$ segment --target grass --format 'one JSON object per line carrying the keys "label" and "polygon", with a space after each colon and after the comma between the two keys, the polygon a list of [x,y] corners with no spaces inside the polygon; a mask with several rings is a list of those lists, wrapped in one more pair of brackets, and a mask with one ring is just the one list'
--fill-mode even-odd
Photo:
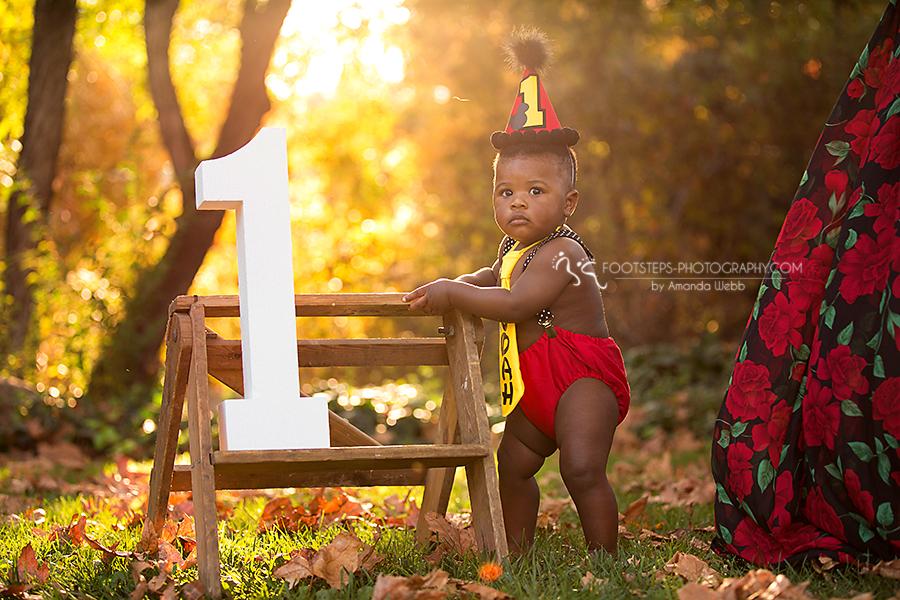
{"label": "grass", "polygon": [[[677,598],[686,580],[665,570],[668,562],[679,552],[699,557],[724,578],[739,578],[758,568],[735,557],[720,556],[710,551],[713,519],[708,447],[709,432],[730,374],[733,347],[704,337],[687,349],[668,346],[633,350],[626,358],[634,398],[639,400],[617,433],[609,470],[621,511],[643,497],[650,499],[645,511],[624,526],[617,557],[587,555],[577,517],[571,504],[539,531],[533,548],[519,559],[506,561],[502,575],[490,585],[518,599],[644,598],[658,600]],[[16,564],[23,548],[30,544],[38,560],[33,567],[48,564],[50,579],[18,595],[39,594],[45,598],[127,598],[135,588],[132,572],[133,555],[106,559],[102,551],[51,536],[53,530],[64,530],[82,513],[88,518],[84,534],[105,547],[134,552],[141,538],[139,516],[146,498],[148,464],[87,464],[60,466],[72,457],[64,450],[42,457],[0,455],[0,598],[11,593],[2,586],[19,583]],[[411,530],[385,527],[376,543],[376,527],[368,520],[345,521],[326,528],[256,531],[264,506],[275,496],[289,496],[294,505],[308,505],[314,497],[308,490],[283,490],[264,494],[220,493],[218,499],[230,513],[218,523],[223,582],[228,596],[236,600],[261,598],[370,599],[379,573],[405,577],[430,573],[427,551],[416,546]],[[331,589],[323,579],[304,580],[292,589],[272,572],[287,560],[292,550],[323,547],[343,528],[352,528],[362,541],[373,544],[386,558],[371,572],[354,576],[342,590]],[[817,598],[851,598],[864,591],[876,600],[900,599],[900,581],[864,573],[857,567],[840,566],[821,572],[809,564],[775,570],[796,584],[808,581],[807,593]],[[438,565],[456,579],[473,581],[484,560],[472,554],[445,556]],[[551,458],[538,475],[544,499],[567,499],[556,462]],[[353,492],[375,514],[387,514],[390,494],[406,495],[406,489],[366,488]],[[450,511],[457,513],[469,507],[461,469],[451,497]],[[197,578],[196,567],[173,571],[172,578],[180,588]],[[186,546],[175,543],[186,555]],[[154,570],[143,573],[150,580]]]}
{"label": "grass", "polygon": [[[535,545],[524,557],[505,563],[503,575],[490,585],[517,598],[646,598],[654,600],[675,598],[685,580],[664,570],[666,565],[678,551],[700,557],[724,577],[741,577],[755,567],[736,558],[719,556],[707,550],[713,522],[712,505],[672,506],[651,502],[635,522],[626,524],[627,534],[621,537],[618,557],[587,555],[575,512],[569,505],[553,525],[539,530]],[[351,525],[362,541],[373,542],[376,527],[367,521],[344,522],[321,530],[303,529],[291,532],[273,528],[257,534],[257,524],[269,496],[221,493],[220,500],[234,510],[220,522],[219,534],[223,581],[230,598],[265,598],[370,599],[379,572],[402,577],[430,572],[434,566],[425,561],[427,553],[415,545],[411,530],[386,527],[375,548],[387,557],[373,572],[356,575],[343,590],[331,589],[323,580],[306,580],[293,589],[271,575],[293,549],[323,546],[342,529]],[[128,525],[132,516],[116,495],[99,502],[83,494],[65,493],[61,495],[30,496],[27,501],[44,509],[1,518],[0,528],[0,578],[8,584],[17,583],[16,562],[23,547],[31,543],[39,562],[50,565],[50,580],[28,591],[49,598],[124,598],[135,589],[131,571],[132,558],[105,559],[100,551],[40,533],[67,527],[77,515],[87,514],[86,535],[108,548],[135,550],[140,538],[139,524]],[[653,489],[667,486],[671,480],[703,474],[706,449],[678,450],[670,460],[652,456],[620,458],[612,471],[621,510]],[[779,570],[794,583],[809,581],[808,593],[820,598],[850,598],[861,592],[871,592],[877,600],[890,598],[900,593],[900,582],[862,573],[856,567],[841,567],[819,574],[811,565]],[[457,579],[473,581],[483,561],[471,554],[446,556],[439,566]],[[547,497],[566,498],[555,462],[551,460],[538,476]],[[377,513],[388,495],[398,492],[396,488],[359,489],[358,497],[372,504]],[[0,468],[0,493],[7,493],[21,473],[12,464]],[[180,587],[196,578],[196,568],[173,572],[173,578]],[[459,481],[453,492],[453,510],[464,508],[468,498]],[[298,505],[312,498],[307,491],[286,491]],[[107,476],[116,469],[107,466]]]}

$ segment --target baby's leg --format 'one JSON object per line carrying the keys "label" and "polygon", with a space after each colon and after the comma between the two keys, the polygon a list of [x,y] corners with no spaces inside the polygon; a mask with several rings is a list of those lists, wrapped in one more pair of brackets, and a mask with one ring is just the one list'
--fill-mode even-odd
{"label": "baby's leg", "polygon": [[540,501],[539,489],[534,476],[543,464],[545,458],[557,450],[554,441],[545,435],[527,419],[519,406],[507,418],[504,434],[498,450],[498,476],[505,528],[510,551],[514,554],[522,554],[533,541]]}
{"label": "baby's leg", "polygon": [[582,525],[588,549],[592,551],[603,549],[615,556],[617,547],[618,517],[616,498],[606,476],[607,463],[613,437],[619,418],[619,408],[617,398],[610,387],[598,379],[584,378],[574,382],[563,395],[557,408],[555,427],[560,453],[560,471],[567,488],[575,503]]}

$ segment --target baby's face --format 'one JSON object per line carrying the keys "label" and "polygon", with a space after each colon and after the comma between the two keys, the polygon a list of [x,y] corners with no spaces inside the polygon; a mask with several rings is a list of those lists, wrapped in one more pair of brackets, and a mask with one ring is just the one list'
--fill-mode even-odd
{"label": "baby's face", "polygon": [[576,208],[578,193],[571,188],[570,182],[562,177],[555,162],[544,158],[531,156],[502,159],[497,163],[493,200],[495,220],[504,233],[525,246],[542,239],[555,231]]}

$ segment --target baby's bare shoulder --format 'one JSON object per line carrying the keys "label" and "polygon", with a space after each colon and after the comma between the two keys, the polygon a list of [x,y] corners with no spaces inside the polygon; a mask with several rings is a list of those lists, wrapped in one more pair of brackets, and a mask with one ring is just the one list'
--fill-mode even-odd
{"label": "baby's bare shoulder", "polygon": [[567,264],[572,267],[579,266],[590,260],[583,247],[576,241],[572,239],[560,237],[551,240],[544,244],[536,254],[532,260],[533,264],[539,265],[539,268],[565,268]]}

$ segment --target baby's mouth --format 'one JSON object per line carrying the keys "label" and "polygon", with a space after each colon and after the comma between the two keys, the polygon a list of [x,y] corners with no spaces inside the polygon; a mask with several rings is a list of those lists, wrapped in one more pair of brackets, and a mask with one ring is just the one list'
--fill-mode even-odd
{"label": "baby's mouth", "polygon": [[513,214],[509,220],[510,225],[511,224],[525,223],[529,221],[526,216],[522,214],[518,213],[517,214]]}

